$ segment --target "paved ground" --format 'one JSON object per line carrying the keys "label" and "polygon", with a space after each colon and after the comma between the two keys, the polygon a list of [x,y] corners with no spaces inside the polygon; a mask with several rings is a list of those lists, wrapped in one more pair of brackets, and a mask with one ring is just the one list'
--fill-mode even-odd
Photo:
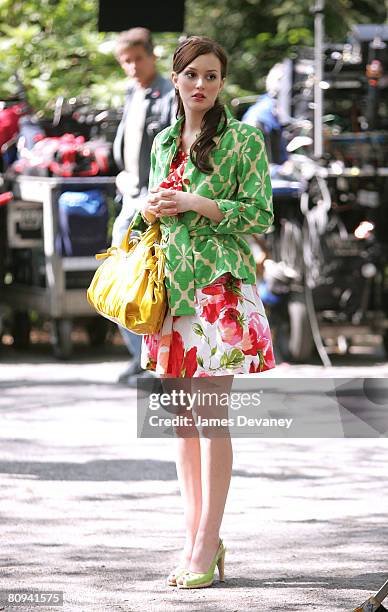
{"label": "paved ground", "polygon": [[[227,583],[208,589],[184,592],[165,586],[165,576],[177,560],[182,542],[182,514],[176,478],[173,442],[164,439],[136,439],[136,415],[135,392],[115,385],[116,376],[124,366],[123,354],[93,357],[86,351],[69,364],[57,364],[46,351],[21,355],[7,349],[0,353],[1,420],[0,437],[0,560],[1,588],[63,589],[66,611],[132,611],[151,612],[256,611],[351,610],[382,584],[388,573],[387,477],[388,439],[234,439],[234,472],[222,533],[228,550],[225,567]],[[333,372],[314,366],[279,366],[277,376],[388,376],[388,364],[371,358],[341,362]]]}

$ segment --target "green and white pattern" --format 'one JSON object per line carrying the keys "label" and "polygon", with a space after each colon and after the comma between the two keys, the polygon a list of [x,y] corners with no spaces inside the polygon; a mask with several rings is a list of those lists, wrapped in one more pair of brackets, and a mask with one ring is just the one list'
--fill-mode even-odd
{"label": "green and white pattern", "polygon": [[[254,259],[243,235],[265,232],[273,223],[272,191],[263,135],[260,130],[238,121],[227,110],[228,120],[227,127],[223,134],[214,138],[216,145],[209,158],[214,169],[211,174],[201,173],[188,158],[183,178],[183,189],[214,200],[225,215],[221,222],[215,222],[191,210],[178,216],[161,217],[162,247],[166,256],[166,286],[172,315],[194,315],[194,303],[195,289],[206,286],[228,271],[248,284],[254,284],[256,279]],[[151,153],[151,169],[149,187],[156,187],[168,176],[171,164],[177,152],[177,145],[183,121],[182,116],[173,126],[165,129],[156,136]],[[136,222],[136,227],[143,228],[140,215]]]}

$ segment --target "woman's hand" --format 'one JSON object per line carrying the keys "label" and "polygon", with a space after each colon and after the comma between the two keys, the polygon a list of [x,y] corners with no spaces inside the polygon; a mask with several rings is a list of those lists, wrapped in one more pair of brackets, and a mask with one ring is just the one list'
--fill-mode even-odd
{"label": "woman's hand", "polygon": [[192,210],[203,216],[204,216],[215,222],[219,223],[224,217],[224,213],[221,212],[216,202],[208,198],[193,193],[161,188],[158,187],[150,190],[150,194],[142,210],[143,215],[151,224],[159,217],[170,215],[173,216]]}
{"label": "woman's hand", "polygon": [[195,204],[197,200],[197,196],[188,192],[184,192],[176,190],[166,189],[158,187],[150,190],[150,195],[144,208],[145,213],[158,217],[170,215],[174,216],[175,215],[186,212],[195,208]]}

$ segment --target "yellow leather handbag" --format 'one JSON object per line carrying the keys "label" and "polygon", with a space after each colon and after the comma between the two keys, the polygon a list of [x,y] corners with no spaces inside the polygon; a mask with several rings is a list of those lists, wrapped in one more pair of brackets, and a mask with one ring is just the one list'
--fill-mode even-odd
{"label": "yellow leather handbag", "polygon": [[120,247],[111,247],[104,253],[95,255],[97,259],[106,258],[96,271],[87,292],[88,302],[103,316],[138,334],[151,334],[159,331],[165,315],[167,304],[166,292],[164,282],[164,254],[160,246],[160,224],[157,220],[139,237],[130,239],[133,223],[129,227],[127,233]]}

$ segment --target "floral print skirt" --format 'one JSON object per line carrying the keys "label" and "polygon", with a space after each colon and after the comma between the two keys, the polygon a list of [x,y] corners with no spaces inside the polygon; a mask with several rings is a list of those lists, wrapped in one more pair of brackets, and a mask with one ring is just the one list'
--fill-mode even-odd
{"label": "floral print skirt", "polygon": [[141,364],[144,369],[153,370],[159,377],[197,377],[240,374],[258,373],[275,367],[271,335],[263,305],[255,285],[245,284],[239,279],[233,277],[230,273],[225,273],[207,287],[195,289],[195,314],[187,316],[174,316],[168,311],[160,331],[155,334],[143,336]]}

